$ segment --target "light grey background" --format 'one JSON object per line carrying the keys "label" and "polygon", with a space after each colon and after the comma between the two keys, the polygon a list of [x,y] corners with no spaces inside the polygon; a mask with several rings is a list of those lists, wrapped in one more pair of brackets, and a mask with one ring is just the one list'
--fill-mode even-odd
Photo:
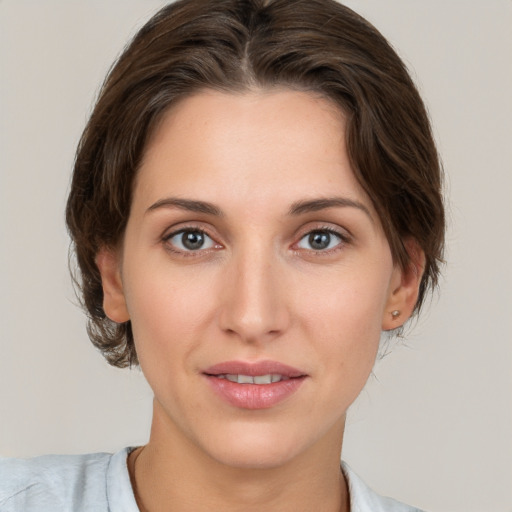
{"label": "light grey background", "polygon": [[[449,201],[448,261],[440,295],[411,331],[406,343],[378,364],[373,377],[350,413],[343,456],[376,490],[435,512],[512,512],[512,310],[511,306],[512,266],[512,2],[508,0],[470,1],[352,0],[347,3],[374,23],[389,39],[409,65],[428,103],[448,176],[446,185]],[[151,393],[139,373],[109,368],[88,342],[82,313],[76,308],[67,270],[67,242],[63,213],[74,149],[105,72],[126,41],[163,2],[155,0],[64,1],[48,0],[0,0],[0,326],[0,454],[10,456],[31,456],[49,452],[72,453],[114,450],[146,441],[151,411]]]}

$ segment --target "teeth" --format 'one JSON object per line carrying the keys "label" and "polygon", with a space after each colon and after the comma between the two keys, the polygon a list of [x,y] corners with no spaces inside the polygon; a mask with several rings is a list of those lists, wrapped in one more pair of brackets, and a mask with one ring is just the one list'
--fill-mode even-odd
{"label": "teeth", "polygon": [[248,376],[239,374],[238,377],[238,383],[241,384],[252,384],[254,383],[254,379],[252,376]]}
{"label": "teeth", "polygon": [[270,384],[272,381],[272,375],[268,374],[266,375],[258,376],[254,376],[254,378],[253,379],[255,384]]}
{"label": "teeth", "polygon": [[281,381],[284,380],[289,380],[289,378],[278,374],[270,374],[255,376],[251,376],[240,374],[226,374],[224,375],[217,375],[218,378],[224,378],[229,381],[241,384],[258,384],[263,385]]}

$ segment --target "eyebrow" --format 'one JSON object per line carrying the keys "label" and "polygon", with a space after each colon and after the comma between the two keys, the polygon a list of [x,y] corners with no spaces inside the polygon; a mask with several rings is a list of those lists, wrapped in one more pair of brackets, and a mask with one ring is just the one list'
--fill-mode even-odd
{"label": "eyebrow", "polygon": [[[293,203],[288,212],[289,215],[295,216],[307,213],[315,212],[330,208],[339,207],[350,207],[359,209],[369,216],[372,221],[372,216],[368,208],[361,202],[347,198],[341,197],[333,197],[331,198],[324,198],[309,200],[301,200]],[[206,214],[219,217],[225,216],[221,209],[212,203],[204,201],[186,199],[174,197],[168,197],[157,201],[146,210],[146,213],[162,208],[175,208],[188,211]]]}
{"label": "eyebrow", "polygon": [[214,216],[222,217],[224,214],[218,207],[211,203],[203,201],[183,199],[181,198],[169,197],[160,200],[151,205],[146,211],[146,213],[162,208],[176,208],[189,211],[207,214]]}
{"label": "eyebrow", "polygon": [[350,207],[359,209],[369,216],[371,220],[374,220],[368,208],[361,202],[347,198],[341,197],[333,197],[331,198],[325,198],[309,200],[304,200],[298,201],[292,204],[289,210],[289,215],[300,215],[306,213],[315,212],[334,207]]}

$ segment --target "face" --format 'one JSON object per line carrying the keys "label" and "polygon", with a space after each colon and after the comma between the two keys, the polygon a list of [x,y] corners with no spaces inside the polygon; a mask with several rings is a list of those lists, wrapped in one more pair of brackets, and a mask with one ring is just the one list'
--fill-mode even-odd
{"label": "face", "polygon": [[223,463],[240,467],[276,467],[325,447],[340,448],[346,410],[363,388],[374,363],[381,332],[399,325],[391,312],[399,308],[402,322],[414,305],[415,283],[408,283],[404,273],[394,265],[388,244],[371,202],[355,179],[345,149],[343,116],[331,103],[310,94],[283,90],[239,95],[206,91],[184,100],[167,113],[150,140],[135,185],[133,202],[122,248],[117,254],[104,250],[97,258],[103,279],[106,314],[115,321],[131,320],[140,365],[155,394],[155,416],[162,426],[161,434]]}

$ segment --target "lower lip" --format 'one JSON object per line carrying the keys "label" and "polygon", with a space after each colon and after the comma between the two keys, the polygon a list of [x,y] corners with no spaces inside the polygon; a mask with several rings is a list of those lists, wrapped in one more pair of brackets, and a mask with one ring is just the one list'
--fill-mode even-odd
{"label": "lower lip", "polygon": [[217,394],[228,403],[233,406],[246,409],[264,409],[272,407],[287,399],[297,391],[306,377],[290,378],[291,379],[268,384],[240,384],[221,378],[206,376],[210,385]]}

